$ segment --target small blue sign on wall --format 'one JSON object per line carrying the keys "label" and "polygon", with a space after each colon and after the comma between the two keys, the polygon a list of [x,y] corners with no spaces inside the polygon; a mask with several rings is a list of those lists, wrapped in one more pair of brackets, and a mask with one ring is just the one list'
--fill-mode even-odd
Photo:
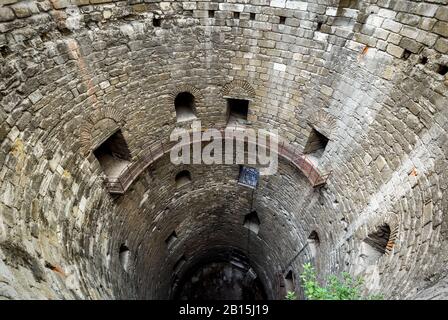
{"label": "small blue sign on wall", "polygon": [[251,188],[256,188],[258,183],[259,177],[259,171],[258,169],[244,166],[240,166],[240,173],[238,183]]}

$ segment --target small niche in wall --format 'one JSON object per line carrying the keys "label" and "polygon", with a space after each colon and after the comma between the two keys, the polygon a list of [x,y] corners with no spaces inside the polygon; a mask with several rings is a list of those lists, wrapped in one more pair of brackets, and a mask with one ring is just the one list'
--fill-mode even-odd
{"label": "small niche in wall", "polygon": [[248,100],[238,99],[227,99],[227,111],[228,117],[227,124],[230,125],[246,124],[247,122],[249,107],[249,102]]}
{"label": "small niche in wall", "polygon": [[174,264],[173,271],[174,273],[178,273],[186,262],[186,259],[184,255],[182,255],[178,260],[175,265]]}
{"label": "small niche in wall", "polygon": [[130,152],[125,139],[121,131],[122,130],[118,130],[103,142],[100,146],[95,149],[93,153],[99,162],[101,167],[107,176],[110,178],[118,177],[127,166],[129,165],[131,158]]}
{"label": "small niche in wall", "polygon": [[295,277],[292,271],[293,270],[289,270],[289,271],[286,275],[284,279],[285,281],[285,288],[286,292],[295,292]]}
{"label": "small niche in wall", "polygon": [[159,18],[153,18],[153,26],[156,27],[161,27],[161,19]]}
{"label": "small niche in wall", "polygon": [[410,56],[411,55],[411,51],[410,51],[406,49],[404,49],[402,56],[402,58],[403,60],[407,60]]}
{"label": "small niche in wall", "polygon": [[177,173],[177,174],[175,178],[176,186],[178,188],[180,188],[191,183],[192,179],[191,178],[191,174],[188,170],[184,170]]}
{"label": "small niche in wall", "polygon": [[318,235],[316,231],[312,231],[309,236],[307,240],[308,245],[310,250],[311,255],[314,259],[316,257],[317,249],[320,244],[320,240]]}
{"label": "small niche in wall", "polygon": [[0,46],[0,53],[3,58],[9,57],[8,56],[12,53],[11,52],[8,46]]}
{"label": "small niche in wall", "polygon": [[322,21],[318,21],[317,24],[316,30],[319,31],[321,31],[323,23]]}
{"label": "small niche in wall", "polygon": [[256,212],[254,211],[245,216],[244,221],[244,227],[256,234],[258,234],[260,226],[260,221]]}
{"label": "small niche in wall", "polygon": [[368,235],[362,242],[362,253],[361,255],[367,265],[371,265],[375,263],[380,257],[386,253],[389,240],[390,240],[391,232],[389,225],[385,224],[379,227],[373,232]]}
{"label": "small niche in wall", "polygon": [[306,145],[304,149],[304,153],[314,157],[316,158],[320,158],[323,154],[326,148],[329,141],[329,139],[324,135],[318,131],[314,128],[312,128]]}
{"label": "small niche in wall", "polygon": [[127,272],[129,267],[130,251],[128,247],[124,243],[120,245],[119,252],[119,260],[123,270]]}
{"label": "small niche in wall", "polygon": [[234,19],[240,19],[240,12],[234,12],[233,17],[234,15]]}
{"label": "small niche in wall", "polygon": [[239,175],[238,184],[255,189],[257,187],[259,179],[259,170],[255,168],[244,166],[240,166],[240,171]]}
{"label": "small niche in wall", "polygon": [[181,122],[195,119],[196,118],[195,109],[195,98],[191,93],[187,92],[181,92],[176,96],[175,101],[175,106],[177,122]]}
{"label": "small niche in wall", "polygon": [[448,67],[447,65],[439,64],[437,67],[437,73],[443,76],[445,76],[448,72]]}
{"label": "small niche in wall", "polygon": [[426,56],[422,56],[420,59],[420,64],[425,65],[428,63],[428,58]]}
{"label": "small niche in wall", "polygon": [[283,25],[286,23],[286,17],[285,16],[281,16],[279,17],[280,19],[279,23]]}
{"label": "small niche in wall", "polygon": [[254,21],[255,19],[256,21],[256,13],[250,13],[250,20]]}
{"label": "small niche in wall", "polygon": [[165,242],[167,245],[168,249],[171,249],[174,244],[177,240],[178,239],[177,235],[175,231],[173,231],[165,241]]}
{"label": "small niche in wall", "polygon": [[208,13],[208,17],[211,18],[215,18],[215,10],[209,10]]}

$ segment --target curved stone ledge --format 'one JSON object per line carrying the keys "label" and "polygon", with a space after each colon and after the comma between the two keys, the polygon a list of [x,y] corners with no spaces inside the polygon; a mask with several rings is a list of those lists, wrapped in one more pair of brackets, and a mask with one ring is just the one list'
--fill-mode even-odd
{"label": "curved stone ledge", "polygon": [[[164,155],[169,153],[177,142],[165,142],[159,141],[149,145],[148,150],[135,161],[130,164],[123,170],[118,177],[106,177],[106,185],[109,192],[113,194],[124,194],[132,184],[146,168],[155,162]],[[278,149],[277,154],[290,162],[299,170],[303,173],[313,187],[318,187],[324,185],[332,172],[324,173],[304,154],[296,147],[283,138],[279,137]],[[226,129],[218,130],[223,138],[219,141],[230,141],[224,133],[229,131]],[[201,141],[195,141],[193,138],[193,133],[190,133],[190,146]],[[233,138],[232,141],[246,142],[245,141]],[[232,129],[233,132],[241,132],[241,129]],[[272,148],[266,148],[271,152]],[[257,143],[257,148],[261,146]]]}

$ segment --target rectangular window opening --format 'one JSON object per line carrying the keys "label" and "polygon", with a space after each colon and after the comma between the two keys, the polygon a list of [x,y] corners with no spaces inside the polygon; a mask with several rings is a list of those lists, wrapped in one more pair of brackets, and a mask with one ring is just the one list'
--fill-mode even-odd
{"label": "rectangular window opening", "polygon": [[248,100],[236,99],[229,99],[227,100],[228,110],[228,125],[232,125],[245,124],[247,123],[248,112],[249,108],[249,102]]}
{"label": "rectangular window opening", "polygon": [[329,141],[329,139],[324,135],[315,129],[313,127],[304,150],[304,153],[316,158],[320,158],[323,154],[326,148]]}
{"label": "rectangular window opening", "polygon": [[160,27],[161,25],[161,19],[159,18],[154,18],[153,21],[153,26],[156,27]]}
{"label": "rectangular window opening", "polygon": [[106,175],[110,178],[119,177],[122,172],[128,165],[130,163],[131,157],[127,144],[121,130],[118,130],[102,143],[98,148],[93,151],[94,155],[97,159]]}

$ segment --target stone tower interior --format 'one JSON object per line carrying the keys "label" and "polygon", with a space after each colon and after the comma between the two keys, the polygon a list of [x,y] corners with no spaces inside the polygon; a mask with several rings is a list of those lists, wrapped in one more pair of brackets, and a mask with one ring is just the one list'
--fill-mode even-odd
{"label": "stone tower interior", "polygon": [[[364,278],[363,290],[390,299],[448,299],[448,0],[401,1],[395,0],[235,0],[162,1],[152,0],[0,0],[0,299],[283,299],[286,291],[295,291],[300,299],[305,299],[299,278],[304,263],[313,263],[319,279],[343,272]],[[220,130],[234,125],[263,130],[277,129],[280,143],[277,173],[259,176],[255,188],[239,183],[245,166],[221,164],[172,164],[169,151],[171,134],[175,128],[191,128],[193,121],[201,121],[202,127]]]}

